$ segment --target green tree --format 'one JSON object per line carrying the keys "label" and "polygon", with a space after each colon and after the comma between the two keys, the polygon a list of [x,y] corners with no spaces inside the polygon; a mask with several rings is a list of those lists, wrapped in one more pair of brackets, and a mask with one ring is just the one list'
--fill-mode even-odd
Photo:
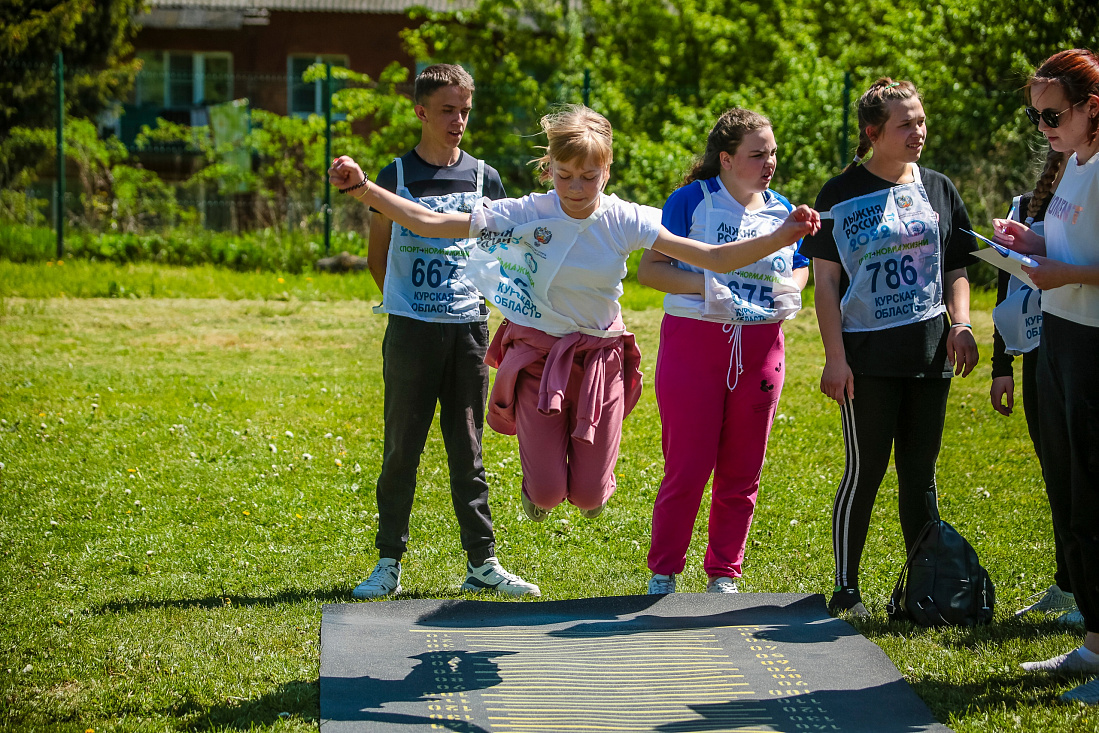
{"label": "green tree", "polygon": [[133,14],[143,5],[141,0],[4,0],[0,5],[0,137],[6,136],[13,127],[49,127],[56,115],[54,69],[56,51],[63,49],[66,69],[66,106],[68,115],[91,118],[128,94],[139,64],[132,56]]}

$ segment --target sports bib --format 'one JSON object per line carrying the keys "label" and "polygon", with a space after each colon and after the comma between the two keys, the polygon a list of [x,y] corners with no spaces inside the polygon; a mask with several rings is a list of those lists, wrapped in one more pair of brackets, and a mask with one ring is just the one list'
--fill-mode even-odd
{"label": "sports bib", "polygon": [[[793,260],[797,245],[789,245],[756,262],[728,273],[705,271],[706,293],[701,313],[702,320],[739,323],[756,323],[779,322],[793,317],[801,307],[801,290],[793,276]],[[706,209],[706,243],[719,244],[749,237],[769,234],[781,226],[781,222],[771,217],[759,217],[766,230],[745,232],[752,215],[746,211],[742,217],[735,212],[714,206],[711,192],[703,181],[699,181],[704,197]]]}
{"label": "sports bib", "polygon": [[833,219],[833,232],[841,262],[850,280],[850,285],[841,302],[842,330],[846,332],[873,331],[919,322],[940,316],[945,311],[941,273],[938,216],[929,203],[918,166],[913,166],[915,181],[841,202],[832,208],[827,217]]}
{"label": "sports bib", "polygon": [[[446,239],[422,237],[394,222],[390,239],[382,305],[374,308],[374,312],[399,315],[432,322],[467,322],[487,320],[487,311],[483,308],[481,295],[465,273],[467,259],[474,242],[470,239]],[[396,159],[397,194],[437,212],[470,212],[482,197],[484,161],[478,161],[476,191],[414,198],[405,185],[402,159]]]}
{"label": "sports bib", "polygon": [[550,303],[549,290],[565,259],[582,233],[611,207],[613,197],[605,197],[598,210],[585,220],[547,218],[509,226],[497,213],[497,231],[483,231],[471,252],[466,267],[467,276],[492,304],[496,306],[509,321],[558,336],[576,332],[603,337],[620,336],[624,331],[606,331],[583,327],[571,317],[556,311]]}
{"label": "sports bib", "polygon": [[[1006,353],[1015,356],[1030,352],[1039,345],[1042,327],[1042,318],[1041,303],[1042,291],[1032,289],[1013,275],[1009,280],[1005,299],[993,309],[993,318],[996,328],[1004,340]],[[1040,234],[1044,234],[1043,222],[1031,223],[1031,228]],[[1020,197],[1016,197],[1013,208],[1018,210]]]}

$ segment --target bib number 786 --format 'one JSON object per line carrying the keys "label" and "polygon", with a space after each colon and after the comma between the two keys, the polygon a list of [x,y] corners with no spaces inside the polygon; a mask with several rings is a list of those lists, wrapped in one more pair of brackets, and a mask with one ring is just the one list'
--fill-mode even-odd
{"label": "bib number 786", "polygon": [[890,289],[895,290],[899,288],[902,282],[907,285],[914,285],[918,279],[918,272],[913,265],[914,259],[912,255],[904,255],[901,259],[892,258],[881,261],[871,262],[865,265],[867,271],[871,273],[871,293],[877,293],[879,273],[885,271],[884,284]]}

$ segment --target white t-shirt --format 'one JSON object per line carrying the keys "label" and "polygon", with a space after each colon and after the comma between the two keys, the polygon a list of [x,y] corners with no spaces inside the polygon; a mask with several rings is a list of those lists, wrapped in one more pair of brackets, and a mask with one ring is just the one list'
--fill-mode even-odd
{"label": "white t-shirt", "polygon": [[[1068,160],[1061,180],[1047,209],[1045,217],[1045,235],[1047,256],[1052,259],[1076,265],[1099,267],[1099,154],[1094,154],[1084,165],[1078,165],[1077,155],[1073,154]],[[1042,311],[1088,326],[1099,327],[1099,285],[1071,284],[1042,292]]]}
{"label": "white t-shirt", "polygon": [[[551,308],[584,328],[601,330],[608,329],[620,315],[618,300],[623,293],[622,282],[627,273],[626,261],[630,252],[651,247],[661,230],[661,210],[625,201],[614,195],[601,194],[600,205],[596,213],[583,222],[589,224],[578,236],[563,258],[546,291]],[[543,220],[563,219],[577,222],[564,212],[555,190],[548,193],[532,193],[520,199],[483,200],[471,216],[470,237],[477,237],[485,230],[499,234],[510,228]]]}

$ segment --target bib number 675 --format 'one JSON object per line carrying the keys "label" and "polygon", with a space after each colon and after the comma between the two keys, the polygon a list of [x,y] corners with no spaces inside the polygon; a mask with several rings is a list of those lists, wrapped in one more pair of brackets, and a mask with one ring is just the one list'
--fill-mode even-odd
{"label": "bib number 675", "polygon": [[914,285],[918,279],[918,273],[913,265],[914,259],[912,255],[905,255],[899,260],[892,258],[876,262],[871,262],[866,265],[866,270],[872,274],[871,287],[871,292],[876,294],[879,274],[883,269],[885,273],[885,286],[893,290],[899,289],[902,282],[908,285]]}

